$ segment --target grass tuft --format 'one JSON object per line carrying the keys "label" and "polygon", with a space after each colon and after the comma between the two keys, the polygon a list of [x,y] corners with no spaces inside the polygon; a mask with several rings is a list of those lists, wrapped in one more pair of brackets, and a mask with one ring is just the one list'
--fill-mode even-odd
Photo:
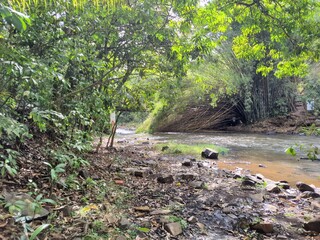
{"label": "grass tuft", "polygon": [[200,155],[201,155],[201,153],[204,149],[209,148],[217,151],[222,155],[226,154],[229,150],[226,148],[212,144],[185,144],[170,142],[168,143],[161,143],[156,145],[156,150],[161,151],[164,153],[168,154],[172,154],[191,155],[196,157]]}

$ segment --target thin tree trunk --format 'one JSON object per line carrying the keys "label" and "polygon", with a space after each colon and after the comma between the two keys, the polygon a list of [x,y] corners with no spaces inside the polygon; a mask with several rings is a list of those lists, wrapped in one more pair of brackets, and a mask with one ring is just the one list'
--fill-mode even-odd
{"label": "thin tree trunk", "polygon": [[111,148],[113,147],[114,139],[116,131],[119,118],[121,116],[122,112],[119,112],[118,117],[117,115],[116,120],[112,127],[111,133],[110,133],[106,147],[107,148]]}
{"label": "thin tree trunk", "polygon": [[99,139],[99,143],[97,145],[95,152],[98,153],[101,146],[102,145],[103,135],[105,129],[105,125],[106,125],[104,121],[103,125],[100,135]]}

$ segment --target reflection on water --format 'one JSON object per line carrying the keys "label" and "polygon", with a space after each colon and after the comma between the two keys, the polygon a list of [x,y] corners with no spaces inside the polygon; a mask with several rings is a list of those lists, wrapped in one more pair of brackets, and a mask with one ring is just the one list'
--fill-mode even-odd
{"label": "reflection on water", "polygon": [[[296,157],[289,156],[284,153],[285,149],[296,144],[300,145],[309,146],[313,144],[320,147],[320,143],[319,138],[294,135],[274,135],[254,134],[236,133],[214,132],[208,133],[162,133],[146,136],[152,139],[161,142],[169,141],[188,144],[213,144],[229,148],[229,153],[225,156],[219,157],[218,166],[233,170],[238,167],[248,169],[253,173],[261,173],[266,177],[275,180],[286,180],[294,185],[297,181],[302,181],[320,187],[320,161],[296,160],[301,157],[305,157],[302,152]],[[138,138],[140,135],[134,135],[134,131],[128,132],[124,132],[120,130],[119,134],[129,134]]]}

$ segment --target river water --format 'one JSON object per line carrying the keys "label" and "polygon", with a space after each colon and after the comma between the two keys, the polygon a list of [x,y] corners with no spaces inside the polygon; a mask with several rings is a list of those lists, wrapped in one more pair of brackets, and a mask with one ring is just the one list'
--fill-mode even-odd
{"label": "river water", "polygon": [[[292,135],[286,135],[280,134],[274,135],[241,133],[219,132],[193,133],[160,133],[152,135],[148,135],[142,134],[138,135],[131,131],[120,129],[117,132],[119,138],[136,138],[144,139],[148,138],[158,142],[168,142],[168,141],[187,144],[213,144],[230,149],[227,154],[223,156],[219,156],[217,163],[219,167],[232,170],[241,168],[245,170],[249,170],[253,173],[261,173],[266,177],[276,181],[287,180],[293,187],[297,181],[300,181],[320,187],[320,161],[300,160],[300,157],[306,157],[305,153],[299,151],[296,157],[289,156],[284,152],[286,148],[296,145],[302,145],[307,148],[312,144],[320,147],[320,138],[315,137]],[[200,160],[200,152],[199,157]]]}

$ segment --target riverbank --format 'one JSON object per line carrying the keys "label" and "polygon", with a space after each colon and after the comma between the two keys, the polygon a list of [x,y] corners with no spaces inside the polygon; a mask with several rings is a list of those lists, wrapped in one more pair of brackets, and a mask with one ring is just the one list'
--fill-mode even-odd
{"label": "riverbank", "polygon": [[[232,131],[244,132],[249,133],[259,133],[274,134],[278,133],[287,134],[305,134],[309,131],[312,135],[312,129],[314,130],[320,127],[320,120],[315,116],[309,113],[303,109],[298,108],[296,111],[284,116],[281,116],[270,118],[251,124],[243,125],[245,124],[239,124],[235,126],[229,126],[225,128],[225,130]],[[306,129],[310,127],[310,130]]]}
{"label": "riverbank", "polygon": [[[54,200],[58,203],[54,207],[48,202],[41,202],[42,216],[33,217],[27,224],[33,228],[49,223],[51,227],[42,232],[39,239],[114,239],[118,240],[129,239],[200,239],[319,239],[319,220],[320,200],[319,189],[301,183],[299,189],[284,182],[278,183],[265,178],[261,175],[252,175],[244,171],[231,171],[219,169],[214,160],[197,160],[192,157],[177,155],[165,155],[154,150],[154,141],[141,136],[129,141],[122,137],[116,140],[115,149],[103,149],[98,153],[88,154],[90,165],[79,170],[79,174],[67,179],[62,176],[50,195],[50,188],[41,174],[41,168],[36,161],[23,165],[24,171],[12,181],[0,181],[2,189],[6,189],[5,198],[10,202],[31,192],[34,199],[27,197],[28,201],[40,201],[39,194]],[[24,223],[15,221],[5,208],[1,208],[0,237],[4,239],[14,239],[22,234]],[[33,175],[33,186],[25,181]]]}
{"label": "riverbank", "polygon": [[[129,170],[119,166],[130,174],[125,183],[134,188],[136,194],[134,206],[139,206],[146,210],[141,215],[142,219],[156,219],[164,229],[168,222],[165,217],[157,217],[152,214],[156,211],[165,215],[174,215],[181,226],[187,225],[179,232],[177,239],[308,239],[315,239],[317,234],[306,231],[312,225],[314,231],[320,232],[318,213],[320,205],[319,193],[320,189],[312,188],[316,192],[305,191],[308,187],[302,183],[299,190],[294,186],[290,186],[284,180],[280,183],[264,178],[261,174],[253,175],[249,173],[238,171],[234,172],[217,168],[216,161],[208,160],[198,161],[192,158],[171,155],[165,156],[154,153],[152,143],[148,140],[136,140],[136,145],[120,147],[120,151],[126,152],[133,147],[134,152],[139,152],[140,157],[131,162]],[[164,234],[169,235],[167,230]],[[301,186],[307,187],[304,190]]]}

